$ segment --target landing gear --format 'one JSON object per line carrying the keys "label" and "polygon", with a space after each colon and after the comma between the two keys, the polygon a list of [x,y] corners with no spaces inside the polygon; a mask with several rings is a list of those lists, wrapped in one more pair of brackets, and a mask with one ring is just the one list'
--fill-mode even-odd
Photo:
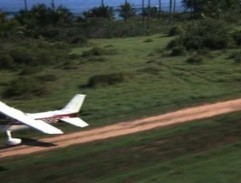
{"label": "landing gear", "polygon": [[17,138],[12,138],[11,133],[11,131],[6,131],[7,137],[8,135],[8,141],[7,139],[6,144],[12,146],[20,144],[22,140]]}

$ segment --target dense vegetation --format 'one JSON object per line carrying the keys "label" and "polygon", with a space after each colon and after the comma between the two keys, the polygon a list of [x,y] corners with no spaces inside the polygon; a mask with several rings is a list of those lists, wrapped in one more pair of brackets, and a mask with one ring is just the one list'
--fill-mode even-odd
{"label": "dense vegetation", "polygon": [[[110,90],[116,87],[130,88],[142,86],[141,80],[145,80],[144,86],[151,89],[150,98],[143,97],[143,101],[137,102],[135,96],[123,96],[128,99],[133,98],[127,106],[120,105],[113,115],[127,111],[131,114],[137,110],[144,110],[141,103],[150,103],[149,108],[157,108],[164,105],[163,111],[170,109],[174,106],[180,106],[183,101],[188,100],[191,104],[226,96],[233,96],[240,90],[236,87],[228,92],[223,88],[238,83],[239,73],[238,66],[240,59],[241,34],[238,21],[239,13],[239,6],[218,6],[222,11],[222,16],[214,17],[208,14],[204,16],[188,16],[190,12],[175,14],[175,24],[166,21],[169,14],[160,11],[155,7],[144,7],[142,14],[137,14],[131,3],[125,2],[120,8],[120,15],[123,19],[115,19],[112,7],[103,5],[92,9],[86,12],[80,17],[74,17],[65,7],[50,8],[42,4],[34,6],[30,11],[21,11],[11,20],[1,13],[0,20],[1,24],[0,33],[0,67],[2,75],[0,91],[2,97],[11,101],[24,99],[33,100],[40,96],[45,100],[57,95],[61,98],[66,98],[61,95],[66,88],[62,85],[68,81],[69,98],[73,93],[82,92],[94,95],[102,91],[104,86]],[[163,103],[163,97],[165,92],[158,95],[160,88],[167,87],[174,91],[177,86],[181,92],[176,96],[183,96]],[[187,1],[183,1],[185,6],[192,9],[192,13],[200,13],[208,11],[206,2],[200,2],[198,6]],[[193,85],[198,80],[202,82],[194,91],[187,93],[192,87],[182,87],[186,84],[178,85],[174,78],[179,74],[186,75],[183,79],[187,85]],[[98,107],[87,107],[88,115],[94,118],[101,115],[105,117],[111,115],[107,113],[98,115],[93,114],[99,112]],[[149,35],[153,33],[166,37],[153,36],[140,38],[136,36]],[[214,89],[204,93],[205,85],[210,85]],[[118,40],[113,38],[133,37],[137,38]],[[236,20],[229,21],[235,11]],[[147,85],[148,82],[155,83],[156,87]],[[93,41],[92,38],[103,38],[98,41]],[[140,39],[144,39],[142,43],[138,43]],[[212,84],[217,80],[220,84]],[[231,75],[225,79],[224,75]],[[206,67],[213,68],[207,71]],[[118,105],[118,98],[117,100],[114,105]],[[153,104],[148,100],[157,102]],[[169,80],[172,84],[168,87]],[[109,105],[112,110],[114,110],[113,106]],[[156,83],[151,80],[155,79]]]}
{"label": "dense vegetation", "polygon": [[[205,1],[201,0],[191,1],[183,0],[184,5],[192,11],[172,15],[174,19],[170,19],[171,14],[161,12],[155,7],[145,7],[139,16],[128,2],[122,5],[120,15],[124,20],[115,19],[112,8],[104,5],[85,12],[82,17],[75,17],[63,7],[58,7],[54,9],[41,5],[33,7],[31,11],[21,11],[14,19],[9,19],[1,12],[0,17],[0,90],[1,96],[7,103],[23,110],[32,112],[62,107],[74,93],[84,93],[88,96],[81,112],[82,118],[91,124],[90,128],[113,123],[122,120],[128,120],[166,112],[188,106],[240,97],[241,65],[241,47],[240,4],[234,0]],[[0,181],[9,182],[142,182],[240,182],[239,168],[240,164],[240,114],[236,114],[195,122],[182,126],[175,126],[121,138],[73,147],[44,154],[20,158],[1,160],[0,171]],[[22,137],[37,136],[33,131],[22,131],[13,135]],[[63,126],[65,131],[77,129],[69,126]],[[0,142],[3,143],[3,135],[1,134]],[[28,176],[33,174],[37,176]]]}
{"label": "dense vegetation", "polygon": [[[205,19],[203,15],[201,19],[193,19],[184,24],[183,20],[191,18],[184,13],[176,14],[177,23],[173,26],[163,23],[167,17],[166,13],[160,12],[158,8],[149,6],[144,8],[140,16],[136,13],[134,7],[130,3],[126,2],[120,7],[120,16],[124,20],[115,20],[113,9],[111,7],[103,5],[92,9],[86,12],[80,17],[74,17],[69,10],[61,6],[54,8],[50,8],[43,4],[34,6],[30,11],[21,10],[14,18],[8,19],[4,13],[0,13],[0,49],[0,69],[12,72],[20,72],[19,77],[12,81],[10,85],[6,85],[5,89],[1,95],[7,98],[12,97],[20,98],[25,97],[44,95],[49,93],[44,87],[45,83],[39,81],[37,77],[27,78],[26,75],[33,74],[41,67],[56,67],[64,69],[68,69],[74,66],[75,61],[81,59],[82,63],[86,62],[87,54],[98,54],[104,50],[96,49],[91,50],[94,53],[83,53],[82,58],[79,55],[71,54],[71,49],[78,47],[85,47],[88,43],[88,39],[95,38],[104,38],[125,37],[147,35],[154,33],[166,33],[177,38],[173,40],[168,44],[167,49],[171,51],[170,55],[175,56],[190,55],[186,62],[193,63],[199,63],[203,59],[198,56],[198,53],[206,53],[210,50],[232,49],[237,48],[241,45],[241,31],[230,31],[235,22],[231,24],[226,22],[235,14],[239,18],[239,6],[236,6],[235,1],[220,1],[214,5],[222,12],[222,16],[213,16],[207,12],[215,12],[209,8],[214,1],[207,2],[205,1],[197,1],[193,4],[189,1],[182,1],[185,6],[192,9],[191,13],[201,14],[205,12]],[[100,61],[104,58],[98,58],[91,56],[92,60]],[[18,91],[13,91],[13,88],[19,88]],[[201,16],[193,16],[193,18],[197,18]]]}

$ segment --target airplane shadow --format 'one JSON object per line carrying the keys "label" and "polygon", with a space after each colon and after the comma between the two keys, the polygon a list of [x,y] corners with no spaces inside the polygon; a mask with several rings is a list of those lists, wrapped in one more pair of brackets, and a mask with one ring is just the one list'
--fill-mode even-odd
{"label": "airplane shadow", "polygon": [[13,146],[6,145],[0,146],[0,150],[9,149],[20,146],[24,145],[31,146],[46,147],[53,147],[58,145],[55,144],[46,142],[40,141],[36,139],[26,138],[22,138],[20,137],[22,140],[21,144]]}
{"label": "airplane shadow", "polygon": [[49,147],[58,146],[52,143],[45,142],[37,140],[38,139],[24,138],[20,138],[22,139],[22,143],[20,144],[30,146],[46,147]]}
{"label": "airplane shadow", "polygon": [[0,172],[5,171],[9,170],[5,168],[0,166]]}

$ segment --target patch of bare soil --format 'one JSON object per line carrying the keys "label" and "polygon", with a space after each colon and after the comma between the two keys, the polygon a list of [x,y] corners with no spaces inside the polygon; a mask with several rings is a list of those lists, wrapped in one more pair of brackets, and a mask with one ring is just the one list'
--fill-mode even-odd
{"label": "patch of bare soil", "polygon": [[97,128],[89,130],[72,133],[48,138],[40,139],[41,143],[51,144],[55,144],[50,146],[30,146],[24,145],[6,149],[0,149],[0,158],[3,158],[15,156],[21,156],[39,152],[53,150],[59,148],[64,148],[72,145],[85,143],[126,135],[140,132],[162,127],[183,123],[195,120],[212,117],[217,115],[229,113],[241,110],[241,99],[232,100],[213,104],[208,104],[191,108],[187,108],[173,112],[161,115],[146,118],[127,122],[121,122],[111,125]]}

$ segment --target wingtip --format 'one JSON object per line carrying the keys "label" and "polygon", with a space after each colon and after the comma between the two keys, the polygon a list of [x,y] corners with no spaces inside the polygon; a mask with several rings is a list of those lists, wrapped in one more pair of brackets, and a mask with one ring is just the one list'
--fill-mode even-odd
{"label": "wingtip", "polygon": [[54,130],[48,131],[48,134],[53,135],[64,134],[64,132],[58,129]]}

